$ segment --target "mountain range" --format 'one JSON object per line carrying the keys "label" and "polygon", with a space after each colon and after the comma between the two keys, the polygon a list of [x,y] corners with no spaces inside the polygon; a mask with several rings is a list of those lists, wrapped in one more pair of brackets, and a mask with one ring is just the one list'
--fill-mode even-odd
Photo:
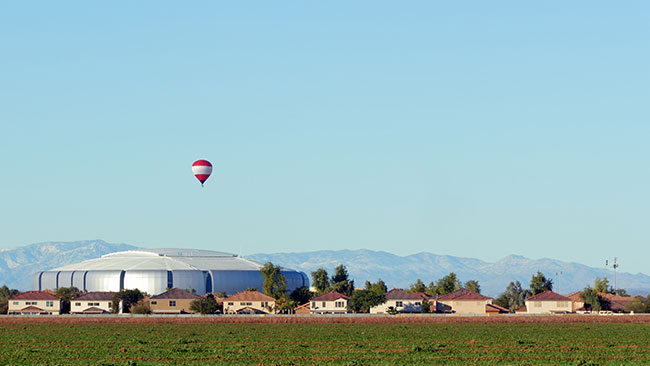
{"label": "mountain range", "polygon": [[[317,251],[297,253],[252,254],[244,257],[251,260],[262,263],[269,261],[281,266],[304,271],[309,275],[318,268],[324,268],[331,274],[337,265],[344,264],[357,287],[362,287],[366,281],[374,282],[381,278],[390,287],[406,288],[419,278],[427,284],[452,272],[456,273],[461,281],[478,280],[483,293],[492,296],[498,296],[511,281],[519,281],[526,287],[532,275],[540,271],[553,280],[555,290],[563,294],[568,294],[593,284],[595,277],[608,277],[613,283],[613,272],[602,268],[590,267],[582,264],[545,258],[541,259],[532,259],[521,256],[511,255],[493,263],[476,259],[433,254],[426,252],[405,256],[399,256],[385,251],[357,250]],[[12,249],[0,249],[0,285],[5,284],[10,287],[25,290],[31,289],[31,278],[35,272],[54,268],[98,257],[113,252],[137,249],[136,246],[125,244],[112,244],[98,239],[72,242],[52,242],[38,243]],[[650,276],[644,274],[617,273],[617,287],[628,289],[628,293],[647,295],[650,291]]]}

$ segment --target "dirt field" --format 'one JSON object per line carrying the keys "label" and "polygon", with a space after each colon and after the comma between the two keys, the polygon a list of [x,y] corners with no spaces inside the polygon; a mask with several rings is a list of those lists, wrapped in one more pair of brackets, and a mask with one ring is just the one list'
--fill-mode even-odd
{"label": "dirt field", "polygon": [[411,324],[419,324],[432,323],[436,324],[455,323],[493,324],[510,323],[627,323],[650,324],[650,314],[620,315],[578,315],[574,314],[542,316],[512,315],[478,316],[428,315],[415,314],[413,315],[378,316],[359,315],[339,316],[254,315],[250,316],[159,316],[133,316],[129,315],[79,316],[66,315],[58,316],[0,316],[0,324],[19,324],[23,323],[46,324],[99,324],[104,323],[147,324],[151,323],[180,324],[239,323],[264,324],[312,324],[335,323],[363,324],[386,323]]}

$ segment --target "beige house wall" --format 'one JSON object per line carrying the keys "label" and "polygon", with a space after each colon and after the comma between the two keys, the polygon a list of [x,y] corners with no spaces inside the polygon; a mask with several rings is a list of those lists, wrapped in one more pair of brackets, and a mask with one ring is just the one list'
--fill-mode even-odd
{"label": "beige house wall", "polygon": [[572,312],[572,302],[568,300],[566,301],[536,301],[526,301],[527,314],[544,314],[554,312]]}
{"label": "beige house wall", "polygon": [[108,300],[87,300],[77,301],[73,299],[71,302],[71,313],[81,313],[85,310],[91,307],[96,307],[111,313],[111,307],[112,301]]}
{"label": "beige house wall", "polygon": [[150,299],[149,303],[152,313],[194,313],[190,309],[191,303],[194,299]]}
{"label": "beige house wall", "polygon": [[[52,314],[60,314],[61,308],[61,300],[8,300],[8,313],[20,313],[23,308],[30,306],[34,306],[43,309],[43,311]],[[51,302],[52,306],[47,306],[48,302]]]}
{"label": "beige house wall", "polygon": [[454,311],[459,314],[486,314],[486,305],[492,303],[492,299],[488,299],[484,300],[462,300],[440,301],[437,302],[437,307],[438,311],[448,310],[447,307],[451,308],[451,311]]}
{"label": "beige house wall", "polygon": [[268,302],[264,301],[230,301],[224,300],[223,306],[224,308],[224,313],[229,314],[234,314],[238,311],[244,308],[249,307],[262,311],[266,313],[274,313],[275,303],[273,300]]}
{"label": "beige house wall", "polygon": [[[388,300],[384,303],[371,308],[370,309],[370,314],[386,314],[389,307],[393,307],[396,311],[404,313],[422,313],[422,300]],[[398,306],[397,302],[401,302],[401,306]]]}
{"label": "beige house wall", "polygon": [[341,298],[334,301],[311,301],[310,311],[312,314],[323,313],[348,313],[347,304],[348,306],[348,300],[344,299],[345,298]]}

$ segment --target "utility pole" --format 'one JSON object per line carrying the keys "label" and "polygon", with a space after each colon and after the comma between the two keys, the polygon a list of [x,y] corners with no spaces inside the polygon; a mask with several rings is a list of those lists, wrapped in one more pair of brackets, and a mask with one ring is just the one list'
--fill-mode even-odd
{"label": "utility pole", "polygon": [[556,292],[558,293],[562,293],[560,291],[560,278],[563,274],[563,272],[561,271],[555,273],[557,280]]}
{"label": "utility pole", "polygon": [[[619,266],[619,264],[617,262],[617,257],[615,257],[614,260],[613,265],[612,263],[611,268],[613,268],[614,272],[614,286],[613,290],[616,291],[617,289],[617,269]],[[606,268],[609,268],[609,262],[610,261],[606,260]]]}

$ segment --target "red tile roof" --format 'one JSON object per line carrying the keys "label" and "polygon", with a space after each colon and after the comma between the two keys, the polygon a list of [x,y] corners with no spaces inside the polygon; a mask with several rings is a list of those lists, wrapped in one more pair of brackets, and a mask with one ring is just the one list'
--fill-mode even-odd
{"label": "red tile roof", "polygon": [[43,291],[28,291],[11,297],[10,296],[9,300],[52,300],[57,301],[61,299],[47,292]]}
{"label": "red tile roof", "polygon": [[116,292],[88,292],[90,293],[82,294],[78,297],[74,298],[73,301],[88,301],[92,300],[99,301],[111,301]]}
{"label": "red tile roof", "polygon": [[350,298],[346,296],[335,291],[331,291],[327,293],[326,293],[315,298],[312,298],[311,301],[334,301],[342,298],[347,300]]}
{"label": "red tile roof", "polygon": [[311,304],[311,302],[307,302],[307,303],[301,305],[295,308],[294,310],[303,309],[308,309],[309,311]]}
{"label": "red tile roof", "polygon": [[95,307],[91,307],[82,311],[83,313],[88,314],[98,314],[109,313],[105,310],[100,308]]}
{"label": "red tile roof", "polygon": [[40,312],[44,311],[44,310],[35,306],[29,306],[22,309],[21,310],[21,311],[28,312]]}
{"label": "red tile roof", "polygon": [[623,302],[621,303],[629,302],[635,300],[635,298],[634,297],[626,296],[620,296],[615,294],[607,293],[599,293],[601,296],[613,302]]}
{"label": "red tile roof", "polygon": [[492,298],[482,295],[466,289],[460,289],[456,291],[449,294],[439,296],[435,300],[443,302],[446,301],[475,301],[492,299]]}
{"label": "red tile roof", "polygon": [[196,299],[200,297],[200,296],[193,294],[181,289],[173,288],[163,293],[155,296],[150,297],[151,300],[164,299]]}
{"label": "red tile roof", "polygon": [[495,304],[486,304],[486,313],[508,313],[511,312],[507,309],[499,306]]}
{"label": "red tile roof", "polygon": [[565,296],[561,295],[549,290],[543,292],[525,299],[525,301],[569,301],[572,300]]}
{"label": "red tile roof", "polygon": [[223,301],[259,301],[274,302],[275,300],[274,298],[257,291],[243,291],[237,293],[234,295],[228,297]]}
{"label": "red tile roof", "polygon": [[578,301],[580,302],[585,301],[579,296],[585,291],[578,291],[566,296],[572,301]]}
{"label": "red tile roof", "polygon": [[387,300],[423,300],[422,296],[416,293],[409,293],[404,291],[400,289],[393,289],[388,292],[385,294]]}

